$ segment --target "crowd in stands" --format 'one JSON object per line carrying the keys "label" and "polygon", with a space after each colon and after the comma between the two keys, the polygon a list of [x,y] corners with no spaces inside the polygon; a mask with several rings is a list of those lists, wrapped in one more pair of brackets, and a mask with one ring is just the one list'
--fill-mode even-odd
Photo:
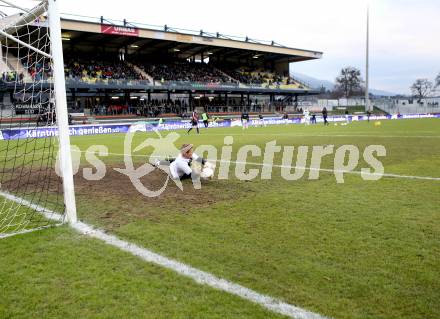
{"label": "crowd in stands", "polygon": [[229,75],[236,80],[241,83],[248,84],[262,84],[266,82],[265,75],[264,73],[260,73],[256,72],[254,73],[248,70],[242,69],[229,69],[226,67],[222,67],[223,70]]}
{"label": "crowd in stands", "polygon": [[1,77],[1,81],[9,83],[11,82],[15,82],[19,84],[24,84],[26,77],[31,77],[33,81],[37,81],[46,80],[52,77],[52,69],[50,64],[46,64],[42,62],[36,62],[31,56],[27,56],[21,60],[25,72],[30,76],[26,76],[24,72],[19,72],[12,70],[2,72]]}
{"label": "crowd in stands", "polygon": [[186,112],[186,108],[182,108],[167,104],[166,104],[159,106],[145,105],[140,107],[136,109],[136,114],[140,116],[152,117],[156,117],[160,115],[161,114],[171,114],[169,113],[176,114],[182,116],[187,113]]}
{"label": "crowd in stands", "polygon": [[3,72],[1,78],[2,81],[5,82],[18,82],[19,84],[23,84],[24,80],[24,75],[23,73],[19,73],[15,71],[9,71],[7,72]]}
{"label": "crowd in stands", "polygon": [[216,83],[230,83],[231,79],[220,71],[204,63],[193,63],[185,61],[180,61],[180,62],[149,64],[144,65],[143,70],[150,75],[157,81],[162,81],[160,82],[168,81],[191,82]]}
{"label": "crowd in stands", "polygon": [[142,67],[143,71],[150,75],[156,81],[164,82],[167,81],[186,82],[188,81],[192,82],[215,83],[223,84],[230,83],[241,83],[251,85],[258,85],[268,87],[286,85],[299,85],[294,79],[287,75],[282,75],[265,70],[260,70],[256,71],[248,68],[229,68],[225,66],[221,66],[215,67],[209,64],[203,63],[198,63],[183,61],[168,63],[153,63],[147,64]]}
{"label": "crowd in stands", "polygon": [[176,114],[183,116],[189,111],[189,106],[187,101],[178,99],[174,100],[170,99],[171,100],[161,99],[163,100],[157,99],[153,99],[149,102],[140,103],[133,113],[142,116],[152,117],[156,117],[160,114],[167,114],[171,113]]}
{"label": "crowd in stands", "polygon": [[22,59],[22,63],[24,68],[28,73],[34,81],[46,80],[52,77],[52,67],[50,62],[45,60],[38,61],[31,55]]}
{"label": "crowd in stands", "polygon": [[187,101],[181,100],[165,100],[153,99],[149,102],[143,102],[136,105],[132,104],[124,105],[120,105],[116,104],[107,106],[103,104],[98,104],[91,107],[91,113],[95,115],[110,115],[131,114],[135,114],[141,116],[156,117],[160,114],[167,114],[171,113],[178,114],[183,114],[188,112],[189,106]]}
{"label": "crowd in stands", "polygon": [[299,85],[294,79],[287,75],[282,75],[275,72],[271,72],[266,70],[254,70],[247,68],[240,67],[238,68],[229,68],[226,66],[219,67],[227,74],[241,83],[249,85],[257,85],[265,87],[269,87],[285,85]]}
{"label": "crowd in stands", "polygon": [[93,60],[87,61],[75,59],[68,59],[65,63],[65,74],[67,78],[79,79],[87,81],[88,80],[119,80],[117,79],[126,80],[143,80],[142,76],[135,71],[132,67],[121,61],[110,62],[101,60],[97,61]]}
{"label": "crowd in stands", "polygon": [[[208,112],[240,112],[245,109],[252,112],[273,111],[279,112],[284,111],[287,106],[293,105],[287,101],[277,100],[272,102],[253,100],[248,102],[246,101],[241,102],[236,99],[231,100],[226,106],[224,100],[213,99],[209,102],[205,101],[198,103],[193,102],[192,109],[188,104],[188,100],[180,100],[152,99],[150,102],[132,103],[125,104],[124,102],[120,103],[110,104],[99,103],[95,105],[87,107],[92,115],[101,116],[128,115],[135,115],[147,117],[157,117],[161,114],[174,114],[183,118],[188,117],[193,108],[203,107]],[[297,109],[298,112],[302,112],[302,109]]]}
{"label": "crowd in stands", "polygon": [[[159,62],[146,64],[141,62],[136,63],[133,65],[120,60],[112,61],[104,59],[89,60],[85,58],[79,59],[77,58],[73,59],[66,57],[65,62],[65,74],[66,78],[90,82],[113,80],[147,80],[149,75],[155,83],[171,82],[189,82],[223,84],[234,84],[257,85],[263,87],[275,87],[296,85],[299,88],[304,88],[288,75],[282,75],[262,69],[258,70],[249,68],[239,67],[232,68],[224,65],[216,65],[215,68],[212,64],[183,61]],[[50,78],[52,76],[51,65],[33,61],[31,57],[27,57],[22,60],[23,66],[33,80],[38,80]],[[2,80],[6,82],[25,81],[27,76],[22,73],[18,74],[14,71],[2,73]]]}

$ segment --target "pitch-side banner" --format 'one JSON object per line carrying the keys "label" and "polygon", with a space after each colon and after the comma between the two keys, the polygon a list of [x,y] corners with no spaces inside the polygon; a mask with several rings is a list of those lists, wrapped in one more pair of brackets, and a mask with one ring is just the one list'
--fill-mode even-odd
{"label": "pitch-side banner", "polygon": [[[1,130],[1,136],[4,140],[19,139],[45,138],[58,136],[58,127],[41,127],[37,128],[29,128],[11,129]],[[69,132],[70,136],[78,136],[91,135],[104,134],[121,133],[125,133],[129,131],[130,124],[125,124],[121,125],[115,124],[113,125],[89,125],[73,126],[69,127]]]}
{"label": "pitch-side banner", "polygon": [[[172,130],[187,129],[191,127],[190,121],[168,121],[161,124],[144,122],[117,124],[91,125],[74,125],[69,127],[69,136],[80,136],[106,134],[137,132],[137,131],[146,132],[157,130]],[[0,140],[26,139],[54,137],[58,136],[58,127],[22,128],[0,130]],[[208,125],[211,127],[230,127],[231,123],[229,119],[221,122],[212,122]],[[199,126],[204,126],[201,122]]]}
{"label": "pitch-side banner", "polygon": [[[175,121],[166,121],[160,124],[156,123],[146,122],[94,125],[74,125],[69,127],[69,132],[70,136],[80,136],[106,134],[136,132],[148,132],[156,130],[172,130],[187,129],[191,127],[190,121]],[[38,128],[26,128],[8,129],[0,130],[0,140],[43,138],[58,136],[58,131],[57,127],[40,127]],[[401,119],[430,118],[440,118],[440,114],[433,115],[431,114],[409,114],[407,115],[399,115],[371,116],[370,121],[380,120]],[[265,118],[264,123],[268,125],[297,124],[305,123],[303,118],[292,118],[287,121],[279,118]],[[241,120],[227,120],[210,122],[208,127],[226,127],[241,126]],[[328,118],[330,123],[335,122],[343,122],[348,120],[345,116],[337,116]],[[367,116],[350,116],[348,121],[360,121],[367,120]],[[251,126],[258,126],[264,124],[259,120],[253,119],[249,122]],[[322,117],[317,117],[318,124],[323,121]],[[203,124],[201,123],[199,125],[203,130]]]}
{"label": "pitch-side banner", "polygon": [[118,35],[127,36],[131,36],[138,37],[139,35],[139,29],[132,27],[111,25],[101,24],[101,33],[108,34]]}

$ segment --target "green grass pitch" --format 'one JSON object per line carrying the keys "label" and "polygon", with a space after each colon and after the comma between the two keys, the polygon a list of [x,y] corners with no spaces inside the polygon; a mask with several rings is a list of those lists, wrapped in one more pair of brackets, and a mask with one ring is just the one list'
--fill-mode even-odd
{"label": "green grass pitch", "polygon": [[[183,191],[172,185],[158,198],[148,198],[137,192],[128,179],[113,168],[124,168],[124,134],[74,137],[70,141],[84,152],[92,145],[106,145],[110,155],[97,157],[104,162],[107,170],[104,179],[97,181],[86,181],[83,177],[83,168],[93,168],[81,153],[81,166],[75,178],[78,213],[80,219],[114,234],[123,239],[291,304],[334,318],[440,318],[440,181],[387,176],[377,181],[366,181],[356,174],[344,174],[345,183],[338,184],[333,173],[322,171],[318,180],[309,180],[307,170],[304,177],[296,181],[287,181],[280,177],[280,168],[274,167],[271,179],[242,181],[235,178],[235,164],[231,164],[228,180],[211,180],[203,182],[201,190],[195,190],[189,180],[183,183]],[[157,266],[148,264],[95,240],[78,235],[66,226],[62,226],[0,240],[0,318],[269,318],[278,316],[240,298],[206,287]],[[382,121],[380,126],[365,122],[356,122],[346,126],[321,126],[285,125],[249,128],[245,133],[239,128],[201,130],[201,135],[181,131],[176,146],[186,143],[215,145],[220,152],[226,135],[234,137],[232,161],[241,146],[251,144],[263,149],[266,143],[275,140],[279,146],[295,146],[356,145],[362,151],[368,145],[384,145],[388,154],[380,159],[387,174],[440,178],[440,119]],[[135,165],[143,164],[153,149],[145,148],[136,152]],[[137,132],[134,138],[133,149],[148,137],[155,138],[156,134]],[[325,156],[320,167],[332,170],[334,156]],[[148,174],[141,181],[150,187],[158,187],[159,178],[151,181]],[[248,158],[253,162],[262,162],[262,156]],[[281,164],[281,154],[274,157],[274,164]],[[362,158],[356,170],[367,166]],[[247,169],[260,167],[248,164]]]}

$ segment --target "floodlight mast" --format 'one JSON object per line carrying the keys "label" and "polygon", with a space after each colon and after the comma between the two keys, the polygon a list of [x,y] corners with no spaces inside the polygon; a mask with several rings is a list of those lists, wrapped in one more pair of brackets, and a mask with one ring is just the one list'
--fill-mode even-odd
{"label": "floodlight mast", "polygon": [[366,20],[366,72],[365,70],[366,78],[365,99],[365,111],[370,111],[369,90],[369,3],[367,3]]}
{"label": "floodlight mast", "polygon": [[59,158],[60,168],[63,179],[64,202],[66,211],[67,221],[72,224],[77,222],[77,218],[75,198],[73,176],[72,161],[70,147],[70,141],[68,121],[68,114],[66,97],[63,56],[60,19],[57,6],[56,0],[48,0],[48,5],[49,27],[51,42],[51,51],[53,67],[56,114],[57,118],[59,137]]}

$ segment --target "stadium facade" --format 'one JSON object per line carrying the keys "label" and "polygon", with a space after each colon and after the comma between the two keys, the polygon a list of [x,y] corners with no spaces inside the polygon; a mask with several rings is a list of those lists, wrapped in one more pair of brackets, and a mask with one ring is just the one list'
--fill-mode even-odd
{"label": "stadium facade", "polygon": [[[290,64],[321,58],[322,52],[285,47],[273,41],[269,42],[208,32],[177,29],[166,26],[155,26],[121,21],[65,15],[61,20],[68,104],[72,112],[85,110],[97,114],[134,113],[145,115],[156,115],[160,113],[182,114],[196,108],[204,108],[211,112],[236,112],[245,109],[257,112],[283,111],[288,107],[295,108],[300,97],[319,93],[306,84],[290,76]],[[50,79],[50,66],[40,66],[37,61],[27,61],[25,57],[14,56],[14,50],[5,51],[2,47],[2,60],[16,63],[0,63],[2,78],[3,106],[9,103],[16,104],[16,111],[30,113],[34,112],[19,103],[20,96],[8,96],[12,85],[31,86],[35,77]],[[47,23],[43,18],[33,24],[36,29]],[[20,78],[9,82],[11,76]]]}

